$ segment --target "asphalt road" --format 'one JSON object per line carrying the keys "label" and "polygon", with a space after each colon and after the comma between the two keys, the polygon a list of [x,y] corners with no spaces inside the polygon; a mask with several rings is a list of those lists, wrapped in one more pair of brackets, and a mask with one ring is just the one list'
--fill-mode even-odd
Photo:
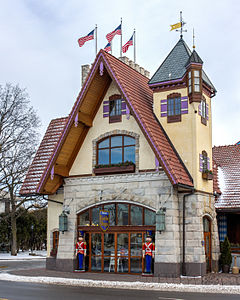
{"label": "asphalt road", "polygon": [[75,287],[52,285],[35,284],[31,283],[10,282],[1,281],[0,279],[0,299],[17,300],[25,300],[32,299],[36,300],[45,299],[70,300],[74,299],[91,300],[123,300],[140,300],[144,299],[159,300],[226,300],[240,299],[240,295],[209,294],[190,293],[168,292],[133,290],[127,290],[100,288]]}
{"label": "asphalt road", "polygon": [[46,266],[46,262],[45,259],[38,259],[34,260],[27,260],[23,261],[19,260],[14,261],[8,260],[0,260],[0,273],[2,272],[6,272],[10,271],[28,269],[43,268]]}

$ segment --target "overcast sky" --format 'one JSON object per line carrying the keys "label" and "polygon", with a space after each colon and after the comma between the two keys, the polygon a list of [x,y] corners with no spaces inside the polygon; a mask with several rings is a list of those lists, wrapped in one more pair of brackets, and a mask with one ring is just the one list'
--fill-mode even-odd
{"label": "overcast sky", "polygon": [[[179,39],[179,33],[170,31],[170,25],[179,22],[179,11],[183,10],[183,18],[186,23],[185,27],[188,31],[184,35],[184,40],[192,49],[192,29],[195,29],[196,50],[204,62],[203,68],[217,89],[217,95],[212,99],[213,109],[213,145],[233,144],[240,140],[239,130],[240,126],[240,61],[239,57],[240,49],[239,33],[240,25],[240,1],[236,0],[180,0],[124,0],[120,1],[106,0],[0,0],[0,84],[11,83],[26,87],[30,97],[31,103],[36,110],[42,122],[41,134],[45,132],[47,126],[51,119],[68,115],[80,90],[81,80],[80,73],[81,65],[92,63],[95,57],[95,46],[94,41],[89,41],[80,49],[77,43],[77,38],[86,35],[98,24],[98,48],[104,48],[107,42],[105,35],[116,28],[120,23],[120,18],[123,17],[123,44],[129,39],[136,27],[137,45],[137,63],[147,69],[153,74]],[[113,41],[113,55],[119,57],[119,35]],[[130,47],[126,55],[133,60],[133,47]]]}

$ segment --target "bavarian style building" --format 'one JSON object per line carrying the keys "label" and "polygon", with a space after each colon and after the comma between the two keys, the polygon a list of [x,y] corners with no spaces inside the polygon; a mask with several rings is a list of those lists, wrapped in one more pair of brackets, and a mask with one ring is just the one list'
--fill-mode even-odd
{"label": "bavarian style building", "polygon": [[[178,276],[182,274],[192,276],[204,275],[208,271],[218,270],[219,243],[213,191],[212,171],[212,131],[211,100],[216,91],[203,69],[203,62],[195,50],[191,51],[181,37],[180,39],[149,81],[148,72],[125,57],[118,59],[102,50],[98,54],[84,81],[82,88],[68,117],[52,120],[40,145],[21,190],[22,194],[37,194],[48,195],[48,247],[47,268],[68,271],[73,271],[76,267],[75,244],[81,231],[88,247],[85,262],[85,269],[90,272],[130,273],[134,274],[144,272],[144,262],[142,256],[142,244],[145,240],[147,232],[151,232],[155,246],[155,255],[153,269],[155,276]],[[106,211],[108,218],[104,219]]]}

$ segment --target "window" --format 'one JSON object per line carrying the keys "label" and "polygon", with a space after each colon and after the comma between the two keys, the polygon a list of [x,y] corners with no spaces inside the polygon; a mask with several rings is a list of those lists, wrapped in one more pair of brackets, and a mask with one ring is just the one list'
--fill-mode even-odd
{"label": "window", "polygon": [[208,169],[208,161],[207,152],[206,151],[202,151],[202,171],[203,173],[207,171]]}
{"label": "window", "polygon": [[[78,226],[81,227],[85,226],[87,227],[91,226],[98,227],[99,225],[99,218],[100,210],[109,211],[110,218],[109,223],[110,226],[145,226],[143,225],[151,226],[155,226],[156,222],[156,213],[148,208],[143,207],[139,205],[124,203],[121,202],[117,203],[112,203],[102,204],[88,209],[78,214]],[[86,215],[88,216],[85,224],[82,220],[86,219]]]}
{"label": "window", "polygon": [[176,122],[181,121],[181,95],[176,93],[168,96],[167,105],[167,117],[168,117],[167,121],[170,122]]}
{"label": "window", "polygon": [[59,239],[59,231],[54,231],[53,234],[53,249],[56,249],[57,251]]}
{"label": "window", "polygon": [[200,92],[200,74],[199,70],[194,70],[194,91],[196,92]]}
{"label": "window", "polygon": [[188,73],[188,85],[189,95],[192,91],[192,84],[191,71]]}
{"label": "window", "polygon": [[123,163],[128,161],[131,162],[135,163],[135,139],[131,137],[123,135],[117,135],[115,136],[111,136],[101,141],[97,144],[97,165],[106,165]]}
{"label": "window", "polygon": [[122,102],[121,95],[114,95],[110,97],[109,98],[109,123],[121,122],[122,106]]}
{"label": "window", "polygon": [[203,99],[201,101],[201,120],[202,124],[206,125],[207,123],[207,110],[206,101],[207,100]]}

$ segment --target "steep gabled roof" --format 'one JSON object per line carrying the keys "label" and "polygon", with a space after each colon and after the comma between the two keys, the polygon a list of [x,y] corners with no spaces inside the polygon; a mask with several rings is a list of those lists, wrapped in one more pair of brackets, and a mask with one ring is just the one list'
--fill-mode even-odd
{"label": "steep gabled roof", "polygon": [[215,165],[216,163],[217,172],[213,169],[214,173],[214,177],[217,177],[218,188],[220,188],[221,194],[217,199],[215,205],[216,208],[225,210],[232,209],[236,209],[240,210],[240,149],[240,145],[229,145],[227,146],[223,146],[213,147],[213,158]]}
{"label": "steep gabled roof", "polygon": [[192,63],[204,64],[203,63],[203,62],[199,55],[198,54],[195,49],[194,49],[189,58],[186,64],[186,66]]}
{"label": "steep gabled roof", "polygon": [[44,136],[32,163],[29,168],[28,172],[20,191],[20,194],[32,194],[36,193],[37,187],[45,171],[54,152],[54,150],[62,134],[64,128],[67,122],[67,117],[65,118],[60,118],[52,120],[49,125]]}
{"label": "steep gabled roof", "polygon": [[[74,121],[78,113],[82,114],[83,110],[86,118],[86,97],[93,81],[97,80],[102,87],[104,81],[109,81],[108,77],[116,83],[122,95],[144,134],[161,165],[165,171],[171,182],[174,185],[180,184],[191,187],[193,186],[192,178],[183,163],[153,112],[153,97],[151,89],[148,86],[148,78],[138,72],[116,58],[102,50],[100,50],[79,95],[65,124],[64,129],[61,129],[61,134],[54,148],[49,149],[48,161],[47,166],[41,169],[42,173],[37,178],[39,184],[36,185],[37,181],[35,179],[35,187],[31,187],[38,193],[44,192],[44,186],[49,178],[50,172],[61,155],[61,150],[68,137],[71,128],[74,128]],[[104,70],[103,75],[99,76],[99,67],[101,62],[104,66]],[[109,85],[107,83],[98,101],[103,98],[103,93]],[[25,183],[22,189],[23,193],[26,193]],[[85,137],[84,134],[81,140],[81,144]],[[76,148],[79,143],[77,143],[74,149],[76,153]],[[31,173],[26,176],[30,179]],[[72,167],[68,161],[68,167]],[[93,101],[90,106],[94,106]],[[55,189],[57,188],[57,184],[55,184]],[[94,113],[91,117],[94,118]]]}
{"label": "steep gabled roof", "polygon": [[[149,82],[150,85],[181,79],[183,78],[186,72],[186,67],[189,63],[190,58],[192,62],[196,59],[195,63],[203,63],[201,59],[195,50],[192,53],[188,46],[181,37],[177,43],[163,62],[152,77]],[[204,71],[202,69],[202,78],[205,83],[216,92],[215,88]]]}

